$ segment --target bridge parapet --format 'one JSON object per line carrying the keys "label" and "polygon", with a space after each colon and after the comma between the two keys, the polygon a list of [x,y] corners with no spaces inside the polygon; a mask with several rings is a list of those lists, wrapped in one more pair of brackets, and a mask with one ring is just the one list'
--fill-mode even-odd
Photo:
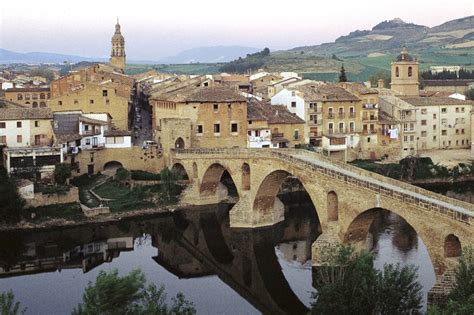
{"label": "bridge parapet", "polygon": [[293,165],[317,172],[332,179],[345,182],[346,184],[369,190],[379,195],[397,200],[438,214],[470,225],[474,220],[474,205],[428,191],[424,189],[340,162],[334,162],[321,154],[301,149],[263,149],[217,148],[215,149],[176,149],[171,151],[172,159],[194,159],[198,156],[204,159],[243,159],[260,158],[267,159],[271,158],[285,161]]}

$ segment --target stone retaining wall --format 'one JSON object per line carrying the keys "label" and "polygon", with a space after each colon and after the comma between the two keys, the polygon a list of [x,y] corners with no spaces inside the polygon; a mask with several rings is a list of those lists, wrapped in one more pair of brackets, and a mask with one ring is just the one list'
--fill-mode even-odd
{"label": "stone retaining wall", "polygon": [[56,194],[58,193],[51,194],[35,193],[33,199],[26,199],[25,208],[35,207],[46,206],[54,204],[61,204],[79,202],[79,190],[77,187],[71,186],[69,190],[66,194]]}

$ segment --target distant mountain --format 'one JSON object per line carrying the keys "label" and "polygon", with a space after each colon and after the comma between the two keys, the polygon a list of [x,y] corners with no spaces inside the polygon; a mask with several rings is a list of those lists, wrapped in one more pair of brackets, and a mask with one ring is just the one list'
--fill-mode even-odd
{"label": "distant mountain", "polygon": [[8,50],[0,48],[0,64],[21,63],[31,63],[35,64],[40,63],[62,63],[66,61],[73,63],[84,61],[94,62],[92,61],[102,62],[106,60],[103,58],[98,58],[84,57],[73,55],[59,54],[55,53],[43,52],[37,52],[21,53]]}
{"label": "distant mountain", "polygon": [[254,53],[260,50],[258,48],[238,46],[213,46],[209,47],[200,47],[187,50],[181,52],[173,56],[163,58],[159,60],[160,63],[169,64],[203,63],[212,63],[227,62],[231,61],[240,57],[244,57],[248,54]]}
{"label": "distant mountain", "polygon": [[376,25],[370,30],[357,30],[352,32],[345,36],[341,36],[332,43],[325,43],[320,45],[299,47],[289,50],[291,51],[308,53],[318,55],[330,55],[334,54],[345,57],[358,57],[369,56],[372,54],[392,54],[397,53],[402,45],[406,45],[411,52],[424,51],[427,49],[444,49],[448,55],[450,50],[461,49],[468,49],[474,47],[474,15],[454,20],[431,28],[426,26],[408,23],[398,18],[392,20],[384,21]]}

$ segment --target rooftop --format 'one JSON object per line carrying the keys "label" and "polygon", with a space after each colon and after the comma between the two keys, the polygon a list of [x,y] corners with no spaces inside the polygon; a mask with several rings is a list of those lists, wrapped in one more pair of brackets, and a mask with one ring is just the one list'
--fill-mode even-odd
{"label": "rooftop", "polygon": [[213,102],[211,103],[220,102],[245,102],[246,98],[239,93],[234,90],[236,89],[225,87],[201,87],[194,90],[194,92],[187,96],[185,99],[186,102]]}
{"label": "rooftop", "polygon": [[445,80],[424,80],[423,82],[424,86],[467,86],[473,83],[474,83],[474,79],[449,79]]}
{"label": "rooftop", "polygon": [[271,105],[267,102],[259,101],[253,98],[248,102],[247,111],[247,120],[266,120],[270,124],[305,124],[304,120],[303,120],[296,115],[288,111],[285,105]]}
{"label": "rooftop", "polygon": [[0,120],[19,120],[40,119],[52,119],[53,115],[50,108],[0,108]]}
{"label": "rooftop", "polygon": [[32,87],[27,87],[23,88],[10,88],[5,90],[5,92],[49,92],[50,90],[50,88]]}
{"label": "rooftop", "polygon": [[343,88],[335,84],[310,84],[312,83],[301,86],[291,87],[290,86],[289,90],[294,91],[298,91],[304,94],[304,98],[308,101],[324,101],[322,102],[330,101],[359,101],[360,99],[355,95]]}
{"label": "rooftop", "polygon": [[108,130],[104,132],[104,136],[106,137],[119,136],[130,136],[132,132],[125,130],[111,129],[113,130]]}
{"label": "rooftop", "polygon": [[443,105],[474,105],[474,102],[469,100],[461,100],[449,97],[438,97],[435,96],[431,97],[400,97],[400,99],[412,105],[417,106]]}

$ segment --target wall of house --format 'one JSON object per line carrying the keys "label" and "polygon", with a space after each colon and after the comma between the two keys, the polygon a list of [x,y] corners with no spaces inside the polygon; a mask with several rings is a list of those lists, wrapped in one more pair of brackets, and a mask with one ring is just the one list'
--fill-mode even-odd
{"label": "wall of house", "polygon": [[[305,102],[303,98],[297,95],[296,91],[294,96],[292,91],[284,89],[278,93],[271,98],[271,105],[285,105],[291,113],[295,114],[303,120],[307,121],[307,115],[305,107]],[[292,102],[297,102],[295,107],[290,106]]]}
{"label": "wall of house", "polygon": [[[29,120],[8,120],[4,121],[0,121],[5,123],[5,128],[0,128],[0,136],[6,136],[6,145],[9,147],[22,147],[26,146],[31,145],[31,141],[30,137],[31,133],[30,129],[31,125]],[[21,142],[17,142],[17,136],[21,136]],[[17,122],[21,122],[21,126],[19,129],[17,126]]]}
{"label": "wall of house", "polygon": [[[288,124],[290,123],[282,124],[284,123],[274,124],[272,122],[269,126],[273,134],[275,131],[275,129],[278,129],[278,133],[283,133],[283,137],[289,140],[288,147],[293,149],[296,145],[300,145],[306,143],[305,138],[305,124]],[[295,130],[298,134],[298,138],[295,138]]]}
{"label": "wall of house", "polygon": [[6,90],[4,98],[12,102],[26,106],[31,108],[46,107],[47,105],[47,100],[50,99],[50,93],[49,89],[26,89],[23,91],[15,91],[17,89],[11,91]]}
{"label": "wall of house", "polygon": [[[116,93],[115,89],[108,86],[102,86],[90,83],[86,83],[83,87],[65,94],[53,97],[49,100],[48,105],[53,111],[65,111],[80,110],[85,113],[109,113],[112,118],[112,123],[119,129],[128,130],[128,114],[129,98],[121,96]],[[107,96],[103,95],[106,90]]]}
{"label": "wall of house", "polygon": [[108,136],[110,137],[105,137],[105,148],[130,148],[132,145],[131,140],[131,136]]}
{"label": "wall of house", "polygon": [[51,145],[54,139],[53,135],[52,120],[50,119],[38,119],[36,120],[29,120],[30,127],[29,128],[30,132],[30,136],[29,141],[30,145],[35,145],[35,136],[39,135],[41,139],[39,145],[44,146]]}

